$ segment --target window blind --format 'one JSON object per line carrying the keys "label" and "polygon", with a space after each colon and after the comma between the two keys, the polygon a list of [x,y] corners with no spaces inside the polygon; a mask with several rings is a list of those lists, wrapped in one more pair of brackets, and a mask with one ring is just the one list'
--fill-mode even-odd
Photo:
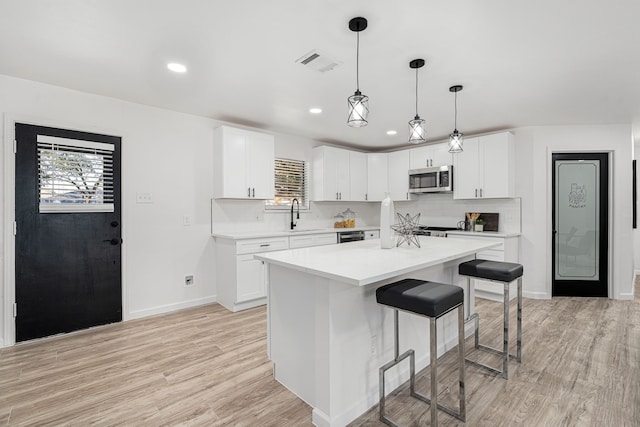
{"label": "window blind", "polygon": [[294,198],[298,199],[301,207],[308,208],[308,176],[307,178],[308,168],[306,162],[299,160],[276,158],[274,171],[275,195],[274,200],[268,201],[266,203],[267,208],[289,207]]}
{"label": "window blind", "polygon": [[65,212],[114,212],[113,155],[114,145],[103,143],[38,135],[37,140],[39,196],[39,209],[40,213]]}

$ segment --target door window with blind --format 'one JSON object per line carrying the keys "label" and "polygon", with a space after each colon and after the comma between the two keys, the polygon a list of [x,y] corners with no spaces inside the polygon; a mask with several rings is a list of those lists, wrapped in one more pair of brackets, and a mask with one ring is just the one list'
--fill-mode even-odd
{"label": "door window with blind", "polygon": [[113,176],[113,156],[114,148],[113,144],[38,135],[37,139],[39,196],[39,213],[98,212],[114,212]]}
{"label": "door window with blind", "polygon": [[305,161],[277,158],[275,160],[274,180],[275,188],[275,199],[264,202],[266,209],[289,209],[293,199],[298,199],[301,209],[309,209],[308,190],[308,165]]}

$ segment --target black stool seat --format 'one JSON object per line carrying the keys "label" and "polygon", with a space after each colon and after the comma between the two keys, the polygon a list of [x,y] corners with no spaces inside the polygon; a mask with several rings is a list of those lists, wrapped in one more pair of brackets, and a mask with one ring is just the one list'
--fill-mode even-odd
{"label": "black stool seat", "polygon": [[416,279],[406,279],[380,287],[376,291],[376,298],[378,303],[430,317],[436,318],[463,303],[464,297],[462,288],[458,286],[425,281]]}
{"label": "black stool seat", "polygon": [[477,259],[459,264],[459,274],[462,275],[497,281],[504,282],[511,282],[517,279],[523,275],[523,267],[521,264],[515,263],[496,261],[492,261],[480,259]]}

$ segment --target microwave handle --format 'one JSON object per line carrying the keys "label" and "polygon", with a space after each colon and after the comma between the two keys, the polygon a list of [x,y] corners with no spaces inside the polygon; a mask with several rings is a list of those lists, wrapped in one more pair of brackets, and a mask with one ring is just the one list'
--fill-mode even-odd
{"label": "microwave handle", "polygon": [[442,187],[442,173],[443,172],[439,171],[437,173],[437,187],[440,188]]}

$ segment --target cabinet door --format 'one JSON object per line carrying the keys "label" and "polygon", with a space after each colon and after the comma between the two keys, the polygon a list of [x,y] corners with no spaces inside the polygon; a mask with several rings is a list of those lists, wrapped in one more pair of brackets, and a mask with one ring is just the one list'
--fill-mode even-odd
{"label": "cabinet door", "polygon": [[350,193],[350,154],[348,150],[336,149],[337,167],[337,182],[338,200],[349,201],[351,196]]}
{"label": "cabinet door", "polygon": [[511,172],[513,167],[511,156],[512,151],[510,139],[511,134],[507,133],[499,133],[480,137],[482,152],[480,157],[481,161],[482,181],[482,198],[498,198],[513,197],[513,177]]}
{"label": "cabinet door", "polygon": [[322,161],[323,175],[323,189],[322,200],[338,200],[338,171],[339,154],[338,150],[328,147],[323,147]]}
{"label": "cabinet door", "polygon": [[410,169],[419,169],[423,168],[430,167],[431,161],[431,148],[428,146],[420,146],[422,147],[413,148],[409,150]]}
{"label": "cabinet door", "polygon": [[388,174],[387,153],[369,153],[367,156],[367,168],[368,196],[367,200],[372,201],[381,201],[385,196],[385,194],[388,190]]}
{"label": "cabinet door", "polygon": [[480,152],[478,138],[469,138],[464,141],[464,151],[453,155],[454,161],[454,199],[472,199],[479,196],[480,178],[479,171],[479,161],[478,157]]}
{"label": "cabinet door", "polygon": [[409,200],[408,188],[409,184],[408,174],[409,166],[409,150],[402,150],[399,151],[388,153],[388,184],[389,190],[392,200]]}
{"label": "cabinet door", "polygon": [[431,146],[432,150],[432,154],[433,164],[434,166],[453,165],[452,153],[449,153],[449,147],[448,143],[438,143],[440,144],[435,144]]}
{"label": "cabinet door", "polygon": [[249,198],[249,185],[246,178],[246,134],[237,129],[226,127],[220,127],[215,130],[214,137],[214,171],[215,175],[214,184],[214,197],[219,198]]}
{"label": "cabinet door", "polygon": [[349,152],[350,170],[350,201],[365,201],[367,194],[367,157],[365,153],[357,152]]}
{"label": "cabinet door", "polygon": [[259,298],[266,297],[266,270],[263,262],[255,259],[250,255],[241,255],[237,256],[237,275],[236,298],[236,303],[243,302]]}
{"label": "cabinet door", "polygon": [[246,143],[247,150],[246,161],[246,166],[247,181],[251,186],[251,198],[272,200],[274,197],[274,140],[273,136],[251,132]]}

